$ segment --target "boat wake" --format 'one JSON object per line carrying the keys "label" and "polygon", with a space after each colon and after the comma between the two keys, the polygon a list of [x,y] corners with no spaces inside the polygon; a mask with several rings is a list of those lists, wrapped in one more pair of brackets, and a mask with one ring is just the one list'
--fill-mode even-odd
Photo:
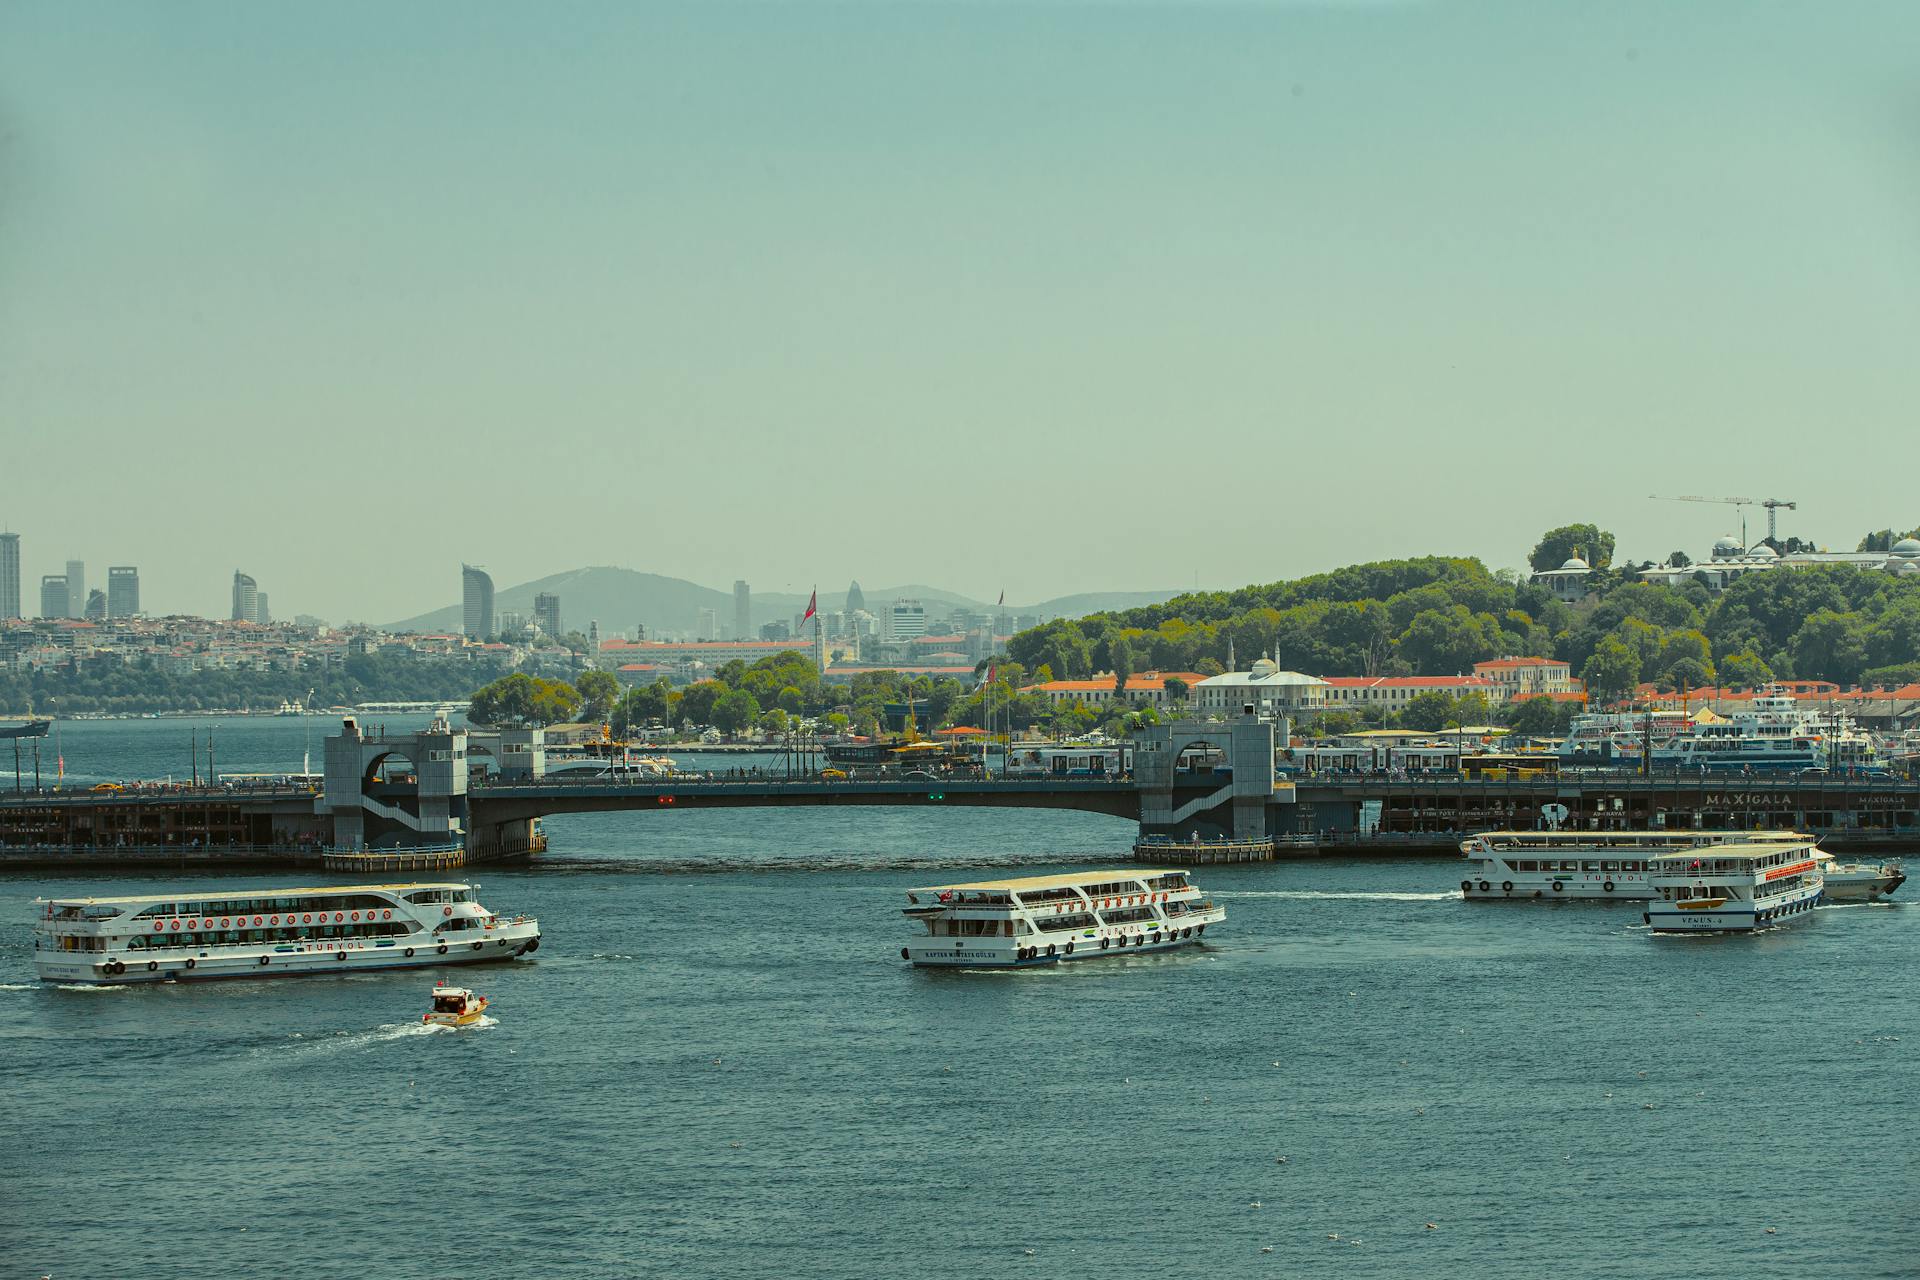
{"label": "boat wake", "polygon": [[1213,891],[1209,896],[1221,899],[1353,900],[1360,901],[1436,901],[1459,900],[1461,896],[1457,890],[1421,893],[1411,892],[1338,892],[1301,890],[1297,891]]}
{"label": "boat wake", "polygon": [[399,1024],[385,1024],[364,1032],[336,1032],[330,1035],[310,1037],[296,1033],[294,1040],[301,1042],[297,1047],[311,1054],[332,1054],[370,1048],[383,1044],[432,1035],[490,1028],[498,1025],[498,1020],[490,1015],[483,1015],[478,1021],[467,1027],[456,1027],[418,1022]]}

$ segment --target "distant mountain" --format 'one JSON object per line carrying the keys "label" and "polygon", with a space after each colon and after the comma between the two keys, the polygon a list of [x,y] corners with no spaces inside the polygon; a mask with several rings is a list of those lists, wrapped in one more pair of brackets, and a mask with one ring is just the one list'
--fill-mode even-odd
{"label": "distant mountain", "polygon": [[[639,623],[650,633],[693,633],[699,628],[701,610],[712,609],[721,629],[730,633],[733,621],[733,594],[681,579],[613,567],[585,567],[496,590],[495,611],[519,613],[532,618],[534,596],[547,592],[560,596],[563,627],[584,632],[590,621],[598,620],[603,635],[623,634]],[[1080,593],[1032,604],[1007,603],[1004,613],[1070,617],[1163,602],[1178,591]],[[993,604],[920,583],[862,590],[869,609],[878,612],[895,599],[919,599],[938,612],[955,606],[979,610],[993,609]],[[805,610],[807,595],[787,592],[754,592],[750,601],[754,628],[770,621],[790,619]],[[456,604],[387,625],[387,630],[454,634],[462,625],[462,606]],[[847,591],[820,592],[818,608],[825,614],[844,609]]]}

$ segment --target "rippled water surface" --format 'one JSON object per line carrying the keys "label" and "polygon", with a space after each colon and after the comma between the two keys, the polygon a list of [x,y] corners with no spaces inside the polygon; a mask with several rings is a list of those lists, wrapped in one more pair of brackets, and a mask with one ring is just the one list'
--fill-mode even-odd
{"label": "rippled water surface", "polygon": [[[44,987],[32,979],[30,917],[35,893],[158,890],[167,880],[0,878],[0,1242],[5,1274],[76,1276],[1540,1276],[1832,1276],[1920,1274],[1911,1107],[1920,1003],[1911,974],[1920,909],[1838,906],[1754,938],[1653,939],[1630,908],[1463,902],[1447,860],[1302,863],[1210,870],[1201,879],[1230,909],[1205,948],[1010,974],[911,971],[899,962],[904,889],[984,869],[1086,865],[1123,856],[1128,825],[1074,813],[830,809],[592,815],[550,820],[554,857],[538,870],[475,872],[487,905],[538,913],[547,941],[533,961],[451,971],[493,997],[491,1025],[453,1032],[420,1026],[431,973],[93,990]],[[69,728],[63,748],[75,772],[162,772],[184,725],[144,722]],[[234,768],[287,768],[299,759],[301,723],[223,726]]]}

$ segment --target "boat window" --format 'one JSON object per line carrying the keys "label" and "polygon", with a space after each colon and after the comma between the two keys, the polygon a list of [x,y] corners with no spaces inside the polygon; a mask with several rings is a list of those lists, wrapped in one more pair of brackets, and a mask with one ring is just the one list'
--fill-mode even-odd
{"label": "boat window", "polygon": [[1572,872],[1579,870],[1579,864],[1574,861],[1561,861],[1559,869],[1563,872]]}
{"label": "boat window", "polygon": [[1602,872],[1612,873],[1620,870],[1620,864],[1612,861],[1601,861],[1600,868]]}

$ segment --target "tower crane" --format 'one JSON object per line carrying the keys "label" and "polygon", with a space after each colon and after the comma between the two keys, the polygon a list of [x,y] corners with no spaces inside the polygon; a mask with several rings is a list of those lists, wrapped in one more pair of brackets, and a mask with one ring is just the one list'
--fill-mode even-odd
{"label": "tower crane", "polygon": [[[1783,509],[1797,510],[1797,502],[1772,498],[1758,500],[1742,497],[1715,497],[1695,495],[1681,495],[1675,496],[1649,495],[1655,500],[1684,501],[1723,504],[1744,508],[1749,505],[1758,505],[1766,508],[1769,544],[1777,540],[1777,509]],[[1742,546],[1746,544],[1744,511],[1742,509]]]}

